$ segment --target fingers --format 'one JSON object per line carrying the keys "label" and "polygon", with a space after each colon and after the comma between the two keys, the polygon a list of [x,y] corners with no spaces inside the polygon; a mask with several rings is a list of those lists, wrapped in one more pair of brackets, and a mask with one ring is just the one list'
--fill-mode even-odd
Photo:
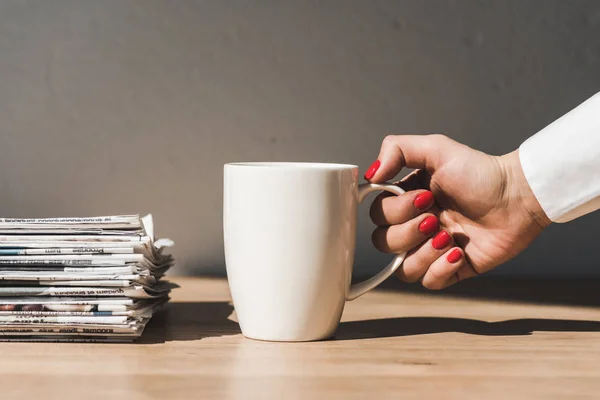
{"label": "fingers", "polygon": [[432,192],[425,190],[417,190],[396,196],[378,195],[371,205],[370,212],[370,216],[374,224],[381,226],[386,226],[400,224],[407,222],[432,207],[435,201]]}
{"label": "fingers", "polygon": [[396,136],[387,136],[383,141],[379,155],[377,160],[365,174],[365,178],[371,182],[378,183],[391,179],[399,173],[401,169],[405,167],[423,169],[429,172],[434,171],[441,162],[442,155],[444,150],[451,151],[447,148],[457,143],[442,135],[398,135]]}
{"label": "fingers", "polygon": [[422,278],[433,263],[445,254],[454,244],[452,236],[445,229],[435,234],[436,235],[409,253],[401,266],[397,270],[396,274],[399,279],[406,282],[416,282]]}
{"label": "fingers", "polygon": [[422,279],[423,286],[432,290],[438,290],[443,289],[460,281],[477,275],[474,270],[468,262],[462,249],[458,247],[453,247],[431,264],[425,273]]}
{"label": "fingers", "polygon": [[425,211],[431,210],[435,203],[435,198],[429,188],[430,175],[422,170],[415,170],[396,184],[408,193],[398,196],[386,192],[382,193],[376,197],[371,206],[370,213],[372,221],[379,226],[384,226],[403,223],[411,219]]}
{"label": "fingers", "polygon": [[[417,169],[398,184],[408,193],[400,196],[379,195],[371,206],[371,220],[380,227],[375,230],[372,237],[375,247],[381,251],[391,253],[399,253],[410,251],[397,273],[402,280],[409,282],[421,281],[424,286],[430,289],[442,289],[464,279],[477,275],[467,259],[463,250],[454,246],[452,235],[446,231],[438,231],[441,222],[432,213],[437,213],[438,208],[429,190],[431,175],[446,162],[450,156],[459,157],[462,145],[442,135],[400,135],[385,137],[378,157],[365,174],[365,180],[375,183],[391,180],[405,167]],[[429,214],[421,214],[427,210]]]}
{"label": "fingers", "polygon": [[380,251],[388,253],[396,254],[405,252],[418,246],[438,231],[439,227],[439,221],[437,217],[432,214],[426,213],[403,224],[386,227],[380,227],[374,230],[372,237],[373,245]]}

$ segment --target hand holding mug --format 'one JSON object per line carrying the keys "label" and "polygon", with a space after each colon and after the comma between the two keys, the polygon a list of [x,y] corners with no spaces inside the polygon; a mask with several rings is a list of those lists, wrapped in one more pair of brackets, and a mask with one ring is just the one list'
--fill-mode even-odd
{"label": "hand holding mug", "polygon": [[[373,234],[373,242],[379,250],[390,253],[409,252],[395,274],[405,282],[421,281],[424,286],[431,289],[442,289],[459,281],[488,271],[522,252],[550,223],[536,199],[523,174],[517,152],[498,157],[480,152],[441,135],[400,135],[385,137],[377,160],[367,172],[365,178],[374,183],[392,179],[404,167],[417,169],[398,184],[408,193],[395,197],[380,195],[374,201],[371,208],[371,218],[378,227]],[[439,231],[435,223],[439,221]]]}

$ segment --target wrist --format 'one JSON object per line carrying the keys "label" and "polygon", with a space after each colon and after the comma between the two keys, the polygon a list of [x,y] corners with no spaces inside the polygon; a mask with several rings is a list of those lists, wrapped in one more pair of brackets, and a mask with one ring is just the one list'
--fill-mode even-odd
{"label": "wrist", "polygon": [[521,165],[519,155],[519,149],[498,158],[503,172],[506,192],[510,199],[509,204],[515,204],[527,212],[533,223],[540,227],[542,230],[551,224],[551,220],[547,216],[534,194],[526,178]]}

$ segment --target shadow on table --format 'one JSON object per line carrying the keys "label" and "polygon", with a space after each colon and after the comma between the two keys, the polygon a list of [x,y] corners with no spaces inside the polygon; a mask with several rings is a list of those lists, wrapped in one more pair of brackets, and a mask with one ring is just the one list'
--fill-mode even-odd
{"label": "shadow on table", "polygon": [[595,278],[589,279],[559,278],[510,278],[481,276],[473,279],[466,280],[441,291],[433,291],[425,289],[421,285],[404,283],[393,277],[385,281],[377,290],[422,294],[428,296],[480,299],[533,304],[551,304],[596,307],[600,306],[600,296],[598,290],[600,286],[600,279]]}
{"label": "shadow on table", "polygon": [[521,319],[493,322],[489,322],[470,319],[435,317],[400,317],[396,318],[390,318],[356,321],[342,322],[339,327],[334,340],[351,340],[373,338],[398,337],[416,335],[452,332],[489,336],[504,336],[531,335],[534,331],[557,332],[600,332],[600,321],[540,319]]}
{"label": "shadow on table", "polygon": [[[430,291],[417,284],[405,284],[392,277],[375,290],[380,291],[395,291],[442,298],[449,297],[540,304],[555,304],[594,307],[600,306],[600,298],[598,291],[600,280],[596,279],[579,280],[575,279],[540,279],[514,278],[510,279],[481,277],[462,282],[443,291]],[[494,322],[457,318],[431,317],[400,317],[369,320],[342,322],[334,340],[349,340],[406,336],[448,332],[457,332],[476,335],[497,336],[529,335],[536,331],[561,332],[600,332],[600,321],[540,319],[520,319]],[[240,329],[237,323],[229,319],[234,307],[229,302],[171,302],[151,319],[138,343],[163,343],[169,341],[184,341],[240,334]]]}
{"label": "shadow on table", "polygon": [[[392,291],[415,294],[430,297],[438,297],[442,302],[444,298],[462,298],[519,303],[600,307],[600,298],[598,291],[600,279],[557,279],[480,277],[465,281],[441,291],[430,291],[417,284],[408,284],[392,278],[383,283],[376,291]],[[469,334],[490,336],[501,335],[511,336],[518,335],[529,335],[536,331],[559,332],[600,332],[600,321],[544,319],[520,319],[494,322],[457,318],[431,317],[401,317],[370,320],[345,322],[341,323],[336,336],[336,340],[344,340],[370,338],[396,337],[448,332],[457,332]]]}
{"label": "shadow on table", "polygon": [[240,333],[239,325],[228,318],[233,313],[233,306],[227,302],[170,302],[160,311],[156,313],[148,324],[138,343],[142,344],[163,343],[169,341],[183,341],[196,340],[211,337],[218,337],[236,334]]}

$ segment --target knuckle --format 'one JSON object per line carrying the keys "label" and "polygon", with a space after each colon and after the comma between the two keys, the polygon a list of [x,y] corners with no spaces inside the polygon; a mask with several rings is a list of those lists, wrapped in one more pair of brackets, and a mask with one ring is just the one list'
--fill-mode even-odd
{"label": "knuckle", "polygon": [[[452,226],[454,219],[453,221],[452,217],[447,210],[441,210],[439,214],[438,218],[442,226]],[[453,241],[456,241],[453,234],[451,234]],[[460,233],[459,236],[460,238]]]}
{"label": "knuckle", "polygon": [[421,277],[422,276],[415,272],[411,273],[409,273],[404,275],[405,277],[405,281],[409,283],[414,283],[420,280]]}
{"label": "knuckle", "polygon": [[445,277],[433,268],[429,270],[429,274],[431,277],[432,278],[431,281],[438,282],[443,282]]}
{"label": "knuckle", "polygon": [[436,270],[436,268],[430,268],[427,273],[429,279],[423,281],[423,285],[428,289],[433,290],[439,290],[443,288],[446,281],[447,280],[442,271]]}
{"label": "knuckle", "polygon": [[399,280],[405,282],[410,283],[406,276],[403,272],[402,270],[402,266],[396,270],[394,274]]}
{"label": "knuckle", "polygon": [[418,282],[421,276],[415,271],[411,271],[407,270],[403,264],[396,272],[396,274],[400,280],[401,280],[408,283],[413,283]]}
{"label": "knuckle", "polygon": [[422,285],[426,288],[430,290],[440,290],[443,286],[442,282],[440,280],[436,279],[432,280],[429,280],[425,281],[425,279],[422,283]]}
{"label": "knuckle", "polygon": [[374,200],[370,207],[369,212],[370,218],[377,226],[381,219],[382,214],[381,202],[376,199],[377,200]]}
{"label": "knuckle", "polygon": [[385,136],[382,142],[384,146],[390,145],[390,144],[394,143],[397,137],[397,135],[396,135],[389,134]]}
{"label": "knuckle", "polygon": [[472,266],[467,262],[466,262],[462,260],[459,262],[463,263],[462,267],[457,271],[455,275],[458,281],[460,281],[478,276],[483,271],[480,271],[476,268]]}
{"label": "knuckle", "polygon": [[406,212],[406,207],[402,207],[405,200],[402,196],[396,196],[394,197],[390,197],[385,200],[385,205],[382,201],[382,213],[386,218],[388,220],[393,220],[397,221],[403,219],[402,217]]}
{"label": "knuckle", "polygon": [[430,134],[429,136],[432,141],[441,142],[445,142],[450,140],[450,139],[447,135],[439,133],[435,133],[437,134]]}
{"label": "knuckle", "polygon": [[379,226],[388,226],[393,224],[400,220],[403,220],[403,217],[406,212],[406,207],[403,207],[404,199],[400,196],[396,196],[386,193],[382,193],[372,203],[369,210],[369,214],[372,222]]}
{"label": "knuckle", "polygon": [[386,237],[387,233],[387,228],[377,228],[372,232],[371,239],[374,246],[378,251],[383,252],[389,252],[389,247],[387,243]]}
{"label": "knuckle", "polygon": [[443,134],[430,134],[432,135],[428,135],[429,140],[428,145],[430,148],[430,150],[440,149],[438,148],[442,147],[447,146],[451,140],[449,137]]}
{"label": "knuckle", "polygon": [[414,253],[409,253],[404,262],[398,270],[402,273],[404,279],[403,280],[409,283],[413,283],[417,282],[423,278],[427,271],[428,266],[417,258]]}

